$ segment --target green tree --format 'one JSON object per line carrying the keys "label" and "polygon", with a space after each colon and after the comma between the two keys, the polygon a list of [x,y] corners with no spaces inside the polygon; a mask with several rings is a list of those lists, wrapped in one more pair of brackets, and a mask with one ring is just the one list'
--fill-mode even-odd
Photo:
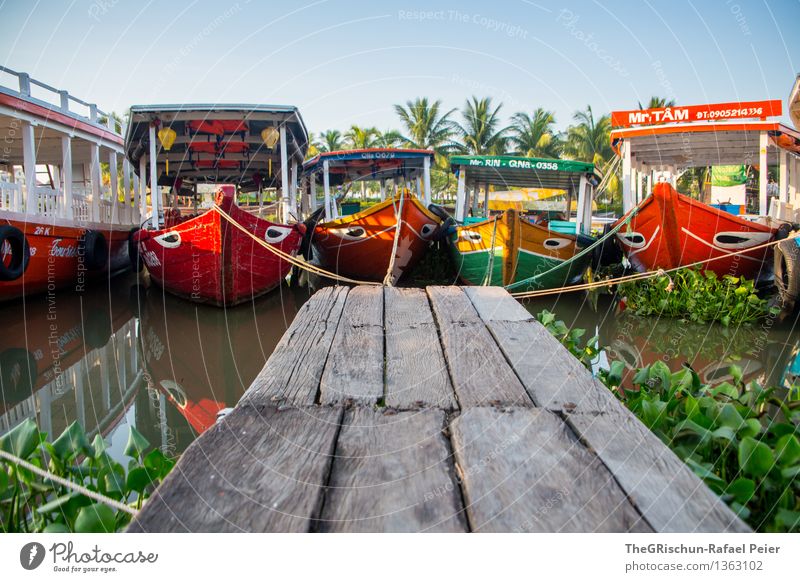
{"label": "green tree", "polygon": [[567,128],[566,139],[563,146],[563,153],[569,158],[593,163],[599,168],[604,175],[613,171],[613,175],[609,177],[606,192],[612,197],[621,193],[621,180],[618,172],[619,164],[615,164],[616,155],[611,146],[610,139],[611,126],[610,115],[605,115],[595,119],[591,106],[587,106],[586,110],[576,112],[573,117],[576,123]]}
{"label": "green tree", "polygon": [[378,132],[374,142],[374,147],[391,148],[400,147],[404,140],[403,135],[397,130],[391,129],[383,132]]}
{"label": "green tree", "polygon": [[379,131],[373,127],[361,127],[353,124],[344,136],[346,145],[353,149],[367,149],[375,147],[376,141],[379,135]]}
{"label": "green tree", "polygon": [[649,101],[646,107],[642,105],[642,103],[638,101],[638,109],[651,109],[660,108],[671,107],[675,106],[675,101],[671,99],[663,98],[665,97],[652,96]]}
{"label": "green tree", "polygon": [[503,104],[493,108],[491,97],[480,99],[474,96],[467,100],[462,111],[463,123],[458,125],[458,129],[461,139],[463,151],[476,155],[496,155],[504,153],[506,148],[508,127],[500,127],[501,121],[499,112]]}
{"label": "green tree", "polygon": [[456,132],[455,123],[449,118],[456,109],[441,113],[441,101],[437,100],[431,103],[425,97],[406,102],[405,106],[396,104],[394,108],[404,127],[403,139],[410,147],[422,149],[431,149],[441,156],[445,156],[452,149],[454,136]]}
{"label": "green tree", "polygon": [[516,154],[528,157],[553,158],[559,157],[561,149],[561,143],[553,129],[555,122],[554,114],[541,108],[536,108],[532,115],[522,112],[517,113],[511,117],[512,124],[509,131],[511,135],[510,140]]}
{"label": "green tree", "polygon": [[327,152],[338,151],[344,148],[343,136],[339,130],[333,129],[321,133],[318,140],[315,143],[316,148],[321,152]]}

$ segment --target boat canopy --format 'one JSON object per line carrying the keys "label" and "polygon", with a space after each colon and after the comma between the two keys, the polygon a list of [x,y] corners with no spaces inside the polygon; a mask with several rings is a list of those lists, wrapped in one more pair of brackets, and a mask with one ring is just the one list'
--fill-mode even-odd
{"label": "boat canopy", "polygon": [[[678,177],[684,170],[695,167],[746,165],[755,165],[761,167],[780,165],[780,189],[783,203],[789,191],[789,175],[792,174],[793,193],[797,188],[797,161],[800,154],[800,132],[768,118],[782,115],[781,101],[769,101],[730,103],[613,112],[611,139],[613,149],[622,158],[623,194],[623,210],[627,212],[652,191],[653,183],[658,177],[671,181],[674,187]],[[761,172],[759,214],[767,215],[767,172]]]}
{"label": "boat canopy", "polygon": [[[571,211],[573,196],[577,196],[577,213],[575,227],[575,233],[587,232],[591,225],[591,214],[594,190],[602,181],[602,173],[591,163],[572,160],[532,158],[512,156],[455,156],[450,159],[452,172],[458,177],[458,184],[456,206],[456,220],[463,223],[468,215],[470,192],[471,193],[473,213],[477,210],[478,192],[482,186],[484,190],[484,214],[487,215],[490,207],[490,186],[498,187],[503,190],[512,190],[516,188],[531,189],[542,191],[563,191],[567,196],[566,211]],[[552,192],[547,195],[543,192],[541,198],[552,196]]]}
{"label": "boat canopy", "polygon": [[[253,104],[185,104],[181,105],[161,105],[131,106],[130,120],[125,139],[125,154],[139,174],[144,171],[150,180],[151,173],[147,166],[151,152],[155,151],[157,183],[163,186],[173,186],[179,177],[183,187],[204,183],[221,184],[235,184],[244,192],[266,188],[281,188],[291,165],[295,173],[301,165],[308,147],[308,134],[297,107]],[[175,133],[163,140],[158,133],[165,129]]]}
{"label": "boat canopy", "polygon": [[434,159],[433,150],[392,148],[370,148],[338,151],[321,153],[305,162],[303,166],[303,180],[307,196],[304,200],[304,211],[313,212],[317,205],[317,184],[321,183],[323,188],[325,215],[326,221],[336,218],[338,214],[336,203],[331,192],[331,188],[359,181],[380,181],[381,201],[386,199],[386,180],[391,180],[395,183],[415,183],[417,192],[427,207],[431,202],[430,169]]}

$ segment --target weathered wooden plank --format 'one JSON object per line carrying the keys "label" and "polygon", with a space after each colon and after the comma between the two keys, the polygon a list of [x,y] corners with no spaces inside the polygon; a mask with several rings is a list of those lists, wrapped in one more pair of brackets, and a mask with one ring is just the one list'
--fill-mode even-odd
{"label": "weathered wooden plank", "polygon": [[460,500],[460,491],[455,479],[453,463],[446,440],[442,433],[445,421],[445,412],[433,409],[388,414],[371,408],[355,408],[346,413],[336,449],[336,453],[319,529],[323,531],[350,532],[417,532],[422,531],[455,532],[466,531],[466,522]]}
{"label": "weathered wooden plank", "polygon": [[422,289],[392,287],[384,290],[385,311],[386,373],[386,406],[403,409],[434,406],[450,410],[456,407],[455,397],[427,295]]}
{"label": "weathered wooden plank", "polygon": [[601,532],[651,531],[600,460],[582,445],[563,421],[553,413],[542,409],[511,409],[475,408],[465,412],[451,423],[451,434],[471,526],[476,531],[501,532]]}
{"label": "weathered wooden plank", "polygon": [[532,406],[530,398],[511,368],[466,294],[459,287],[428,287],[427,291],[437,320],[443,349],[459,404],[462,408],[491,404]]}
{"label": "weathered wooden plank", "polygon": [[536,405],[553,411],[574,410],[589,412],[597,412],[620,406],[609,390],[596,380],[587,369],[520,304],[502,288],[477,287],[464,289],[473,304]]}
{"label": "weathered wooden plank", "polygon": [[685,464],[631,413],[622,407],[616,413],[586,414],[578,413],[567,415],[567,421],[586,444],[593,449],[608,468],[647,521],[657,532],[746,532],[750,530]]}
{"label": "weathered wooden plank", "polygon": [[128,530],[134,532],[308,532],[313,519],[319,516],[325,483],[328,476],[342,410],[325,407],[311,407],[281,410],[240,405],[222,421],[207,431],[186,450],[173,470],[143,508]]}
{"label": "weathered wooden plank", "polygon": [[483,287],[468,287],[464,290],[474,306],[482,320],[486,322],[495,321],[532,321],[536,318],[502,287],[487,286]]}
{"label": "weathered wooden plank", "polygon": [[384,396],[384,340],[383,317],[383,289],[376,286],[364,286],[351,289],[346,302],[321,380],[321,404],[340,404],[346,402],[369,405],[374,404]]}
{"label": "weathered wooden plank", "polygon": [[325,287],[313,295],[302,307],[263,368],[243,397],[242,403],[265,406],[281,402],[295,406],[314,404],[320,385],[320,380],[342,312],[349,289],[345,287]]}

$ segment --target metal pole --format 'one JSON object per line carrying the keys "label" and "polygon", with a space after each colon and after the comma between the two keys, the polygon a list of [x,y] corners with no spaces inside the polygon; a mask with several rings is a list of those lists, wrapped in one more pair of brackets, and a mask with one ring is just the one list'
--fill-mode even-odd
{"label": "metal pole", "polygon": [[330,191],[329,174],[329,161],[325,160],[323,163],[323,187],[324,193],[325,215],[326,221],[331,220],[333,216],[331,195]]}
{"label": "metal pole", "polygon": [[281,190],[282,212],[282,221],[284,224],[288,223],[290,210],[289,203],[289,177],[288,158],[286,138],[286,129],[285,125],[280,125],[280,145],[281,167]]}
{"label": "metal pole", "polygon": [[623,160],[622,167],[623,189],[623,213],[627,212],[634,206],[632,194],[631,173],[631,153],[630,142],[623,142]]}
{"label": "metal pole", "polygon": [[426,156],[423,161],[424,190],[425,194],[425,205],[427,206],[432,203],[431,178],[430,158]]}
{"label": "metal pole", "polygon": [[152,214],[152,227],[155,231],[159,229],[159,219],[161,204],[160,189],[158,185],[157,155],[156,152],[156,131],[155,126],[151,124],[149,128],[149,145],[150,153],[149,157],[150,173],[150,186]]}
{"label": "metal pole", "polygon": [[465,219],[467,205],[466,194],[466,171],[463,167],[458,170],[458,176],[456,200],[456,222],[463,223]]}
{"label": "metal pole", "polygon": [[760,134],[759,163],[759,214],[764,217],[768,212],[768,201],[767,192],[768,172],[767,159],[768,135],[764,130]]}
{"label": "metal pole", "polygon": [[71,219],[74,217],[72,183],[72,163],[71,138],[67,135],[63,135],[61,139],[62,149],[62,177],[65,206],[65,217]]}

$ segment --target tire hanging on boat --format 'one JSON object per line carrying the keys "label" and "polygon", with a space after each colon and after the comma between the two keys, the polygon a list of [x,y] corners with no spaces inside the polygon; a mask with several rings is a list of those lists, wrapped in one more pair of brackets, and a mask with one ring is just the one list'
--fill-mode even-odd
{"label": "tire hanging on boat", "polygon": [[792,309],[800,296],[800,247],[797,243],[798,239],[792,238],[775,245],[774,252],[774,280],[782,303],[785,309]]}
{"label": "tire hanging on boat", "polygon": [[143,263],[142,263],[138,248],[138,243],[136,240],[136,233],[141,229],[137,227],[131,229],[128,236],[127,247],[129,260],[132,270],[136,273],[142,272],[143,267]]}
{"label": "tire hanging on boat", "polygon": [[4,250],[8,244],[10,259],[7,265],[5,260],[0,260],[0,280],[5,281],[14,281],[24,274],[26,270],[31,256],[29,244],[23,232],[14,226],[5,225],[0,227],[0,250]]}
{"label": "tire hanging on boat", "polygon": [[106,238],[102,232],[91,230],[87,230],[84,235],[79,241],[78,245],[79,255],[83,256],[87,269],[94,271],[103,269],[108,265],[109,249]]}

